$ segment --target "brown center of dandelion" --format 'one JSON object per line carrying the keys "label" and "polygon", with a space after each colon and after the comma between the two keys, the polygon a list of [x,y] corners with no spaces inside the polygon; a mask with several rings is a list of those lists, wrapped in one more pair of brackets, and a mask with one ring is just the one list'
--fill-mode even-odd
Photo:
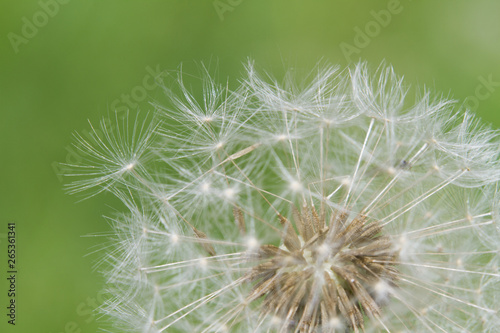
{"label": "brown center of dandelion", "polygon": [[254,284],[247,300],[251,302],[261,302],[259,306],[263,316],[271,316],[281,332],[343,332],[350,328],[357,332],[364,329],[365,316],[372,318],[380,318],[380,309],[396,283],[397,271],[394,265],[385,263],[396,261],[397,253],[388,237],[383,235],[381,223],[358,214],[351,219],[346,211],[333,213],[327,225],[325,214],[319,215],[314,208],[305,205],[300,212],[293,206],[293,218],[298,231],[297,235],[290,221],[283,216],[279,216],[283,229],[283,246],[265,245],[259,247],[256,256],[259,263],[250,270],[246,277],[247,281]]}

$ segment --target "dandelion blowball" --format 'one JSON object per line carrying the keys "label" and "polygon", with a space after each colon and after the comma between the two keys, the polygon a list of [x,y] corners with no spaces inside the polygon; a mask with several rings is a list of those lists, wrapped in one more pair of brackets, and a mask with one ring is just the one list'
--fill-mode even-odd
{"label": "dandelion blowball", "polygon": [[207,77],[203,82],[203,95],[198,98],[177,78],[177,94],[165,87],[171,106],[155,104],[155,113],[146,120],[119,117],[92,128],[91,136],[76,136],[83,163],[73,167],[76,180],[69,185],[71,191],[112,192],[125,203],[127,211],[111,220],[114,230],[113,247],[104,258],[110,298],[101,309],[112,318],[120,331],[152,333],[179,332],[493,332],[500,327],[499,214],[500,149],[498,132],[481,124],[473,115],[450,100],[432,97],[426,91],[413,103],[405,102],[407,90],[390,67],[384,66],[370,74],[365,63],[343,70],[330,66],[317,68],[305,79],[288,74],[283,83],[261,75],[249,64],[238,88],[233,91]]}

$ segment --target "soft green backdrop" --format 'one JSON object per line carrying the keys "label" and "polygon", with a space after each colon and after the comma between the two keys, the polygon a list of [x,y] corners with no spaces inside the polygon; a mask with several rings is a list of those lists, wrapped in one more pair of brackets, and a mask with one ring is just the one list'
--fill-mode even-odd
{"label": "soft green backdrop", "polygon": [[[174,70],[183,62],[188,71],[200,62],[209,63],[223,81],[228,77],[237,78],[247,57],[253,58],[260,67],[279,73],[292,66],[300,70],[311,69],[319,60],[344,65],[362,58],[375,66],[385,59],[413,86],[427,87],[460,100],[473,97],[469,103],[483,119],[499,129],[500,119],[500,1],[417,0],[386,1],[210,0],[204,1],[158,0],[154,1],[102,0],[25,0],[21,1],[3,0],[0,4],[0,221],[0,258],[1,266],[0,301],[1,314],[0,331],[48,333],[77,332],[96,332],[101,324],[89,314],[102,286],[102,277],[93,268],[100,255],[87,255],[105,239],[81,236],[110,230],[102,217],[120,206],[109,197],[102,196],[78,203],[78,198],[64,193],[54,162],[66,160],[72,132],[88,130],[87,118],[94,123],[116,107],[123,107],[122,94],[131,95],[131,102],[144,110],[150,109],[146,101],[161,94],[152,88],[148,69]],[[16,221],[18,236],[18,272],[17,326],[6,325],[6,234],[8,221]],[[363,39],[359,32],[367,29],[369,35]],[[349,60],[341,46],[352,53]]]}

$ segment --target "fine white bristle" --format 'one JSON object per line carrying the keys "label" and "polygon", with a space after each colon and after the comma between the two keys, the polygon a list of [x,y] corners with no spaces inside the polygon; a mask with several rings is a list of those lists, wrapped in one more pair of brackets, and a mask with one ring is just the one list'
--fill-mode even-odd
{"label": "fine white bristle", "polygon": [[208,77],[202,82],[203,94],[197,98],[178,76],[178,94],[166,88],[171,105],[155,106],[154,116],[142,120],[117,117],[92,128],[89,135],[76,135],[80,161],[71,167],[77,180],[68,186],[70,191],[94,194],[109,190],[123,201],[128,211],[110,220],[114,228],[113,247],[103,259],[110,297],[102,309],[124,331],[149,333],[180,332],[495,332],[500,326],[500,251],[499,134],[452,101],[432,97],[427,91],[413,105],[407,102],[408,89],[390,66],[380,66],[372,75],[365,63],[344,70],[331,66],[317,68],[303,79],[288,74],[284,82],[264,77],[249,62],[246,75],[234,91]]}

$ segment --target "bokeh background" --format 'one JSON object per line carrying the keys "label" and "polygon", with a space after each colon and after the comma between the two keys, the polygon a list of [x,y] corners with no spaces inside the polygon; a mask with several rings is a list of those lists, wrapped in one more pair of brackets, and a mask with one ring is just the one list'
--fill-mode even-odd
{"label": "bokeh background", "polygon": [[[0,4],[0,248],[1,275],[0,290],[0,332],[72,333],[97,332],[102,325],[92,311],[99,302],[103,279],[95,265],[103,251],[96,252],[106,240],[102,237],[84,237],[91,234],[104,234],[110,230],[103,217],[121,209],[118,203],[105,195],[78,202],[82,198],[66,195],[57,162],[75,162],[70,146],[74,130],[83,132],[89,129],[88,120],[95,123],[117,108],[152,110],[147,101],[161,97],[161,92],[151,79],[155,72],[177,70],[182,62],[186,72],[196,71],[202,61],[223,81],[238,79],[248,58],[254,59],[258,66],[278,75],[291,67],[301,71],[311,70],[318,61],[347,65],[360,59],[368,61],[375,69],[384,59],[414,87],[426,87],[440,94],[463,101],[493,127],[500,128],[500,2],[496,0],[421,0],[364,0],[335,1],[263,0],[157,0],[153,1],[105,0],[2,0]],[[7,288],[6,274],[7,222],[17,223],[18,243],[17,320],[15,328],[6,324]]]}

